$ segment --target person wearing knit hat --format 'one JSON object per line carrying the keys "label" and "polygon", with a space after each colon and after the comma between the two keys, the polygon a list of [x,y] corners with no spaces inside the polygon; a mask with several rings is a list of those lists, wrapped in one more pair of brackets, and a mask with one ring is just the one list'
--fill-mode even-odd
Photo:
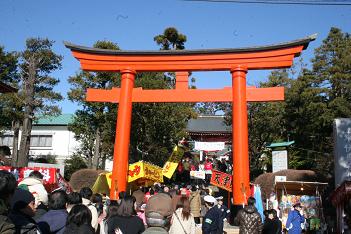
{"label": "person wearing knit hat", "polygon": [[36,223],[32,217],[34,217],[36,212],[35,199],[33,195],[29,191],[22,189],[16,189],[11,201],[11,211],[9,217],[15,225],[16,233],[41,233]]}
{"label": "person wearing knit hat", "polygon": [[37,209],[35,217],[32,218],[36,220],[37,220],[48,211],[48,194],[43,184],[43,175],[38,171],[32,171],[29,175],[29,176],[23,179],[19,184],[19,188],[21,188],[29,190],[33,195],[35,199],[35,202]]}
{"label": "person wearing knit hat", "polygon": [[37,206],[41,203],[46,206],[48,205],[48,194],[43,184],[43,175],[38,171],[32,171],[29,175],[29,176],[23,179],[19,184],[19,186],[24,185],[26,185],[27,186],[29,191],[32,193],[35,198],[35,201]]}

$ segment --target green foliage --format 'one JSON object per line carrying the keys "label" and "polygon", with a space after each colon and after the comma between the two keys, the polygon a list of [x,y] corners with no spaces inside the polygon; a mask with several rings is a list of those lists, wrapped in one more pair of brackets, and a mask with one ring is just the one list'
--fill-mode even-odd
{"label": "green foliage", "polygon": [[60,114],[60,108],[55,103],[63,99],[62,95],[58,92],[54,91],[54,87],[59,83],[59,79],[50,76],[51,73],[61,68],[61,62],[63,58],[62,56],[55,53],[52,49],[54,41],[51,41],[46,38],[30,38],[26,40],[26,49],[20,53],[20,61],[19,65],[21,70],[20,74],[21,76],[21,90],[24,94],[24,102],[25,106],[29,106],[33,109],[33,113],[37,116],[56,115]]}
{"label": "green foliage", "polygon": [[4,47],[0,46],[0,81],[6,83],[11,83],[17,79],[18,79],[17,66],[18,60],[17,62],[18,57],[16,53],[12,52],[13,53],[4,51]]}
{"label": "green foliage", "polygon": [[20,76],[19,85],[20,89],[18,93],[23,106],[23,117],[21,139],[20,144],[20,148],[18,156],[14,155],[13,160],[13,164],[17,166],[26,166],[28,162],[28,157],[30,142],[30,138],[34,116],[38,116],[57,115],[61,113],[61,109],[55,103],[64,99],[59,92],[54,91],[54,87],[59,83],[59,79],[52,77],[51,73],[58,69],[61,69],[61,62],[63,57],[52,51],[53,42],[46,38],[30,38],[26,40],[26,46],[25,50],[19,53],[19,60]]}
{"label": "green foliage", "polygon": [[225,110],[229,104],[230,103],[221,103],[212,102],[208,103],[196,103],[196,106],[195,104],[194,109],[198,114],[203,115],[215,115]]}
{"label": "green foliage", "polygon": [[[11,129],[12,121],[17,118],[21,118],[20,112],[22,108],[23,103],[17,99],[17,94],[11,93],[6,93],[4,94],[0,94],[0,130]],[[14,87],[18,88],[19,77],[18,70],[18,54],[14,53],[6,52],[3,47],[0,46],[0,81]]]}
{"label": "green foliage", "polygon": [[87,168],[86,162],[82,156],[78,154],[74,154],[71,158],[65,160],[65,169],[64,178],[69,181],[73,173],[81,169],[83,169]]}
{"label": "green foliage", "polygon": [[185,43],[187,39],[186,36],[180,33],[179,33],[177,29],[173,27],[169,27],[165,29],[163,34],[158,35],[154,37],[154,41],[159,45],[161,46],[160,50],[181,50],[185,48],[184,43]]}
{"label": "green foliage", "polygon": [[[289,159],[289,169],[311,169],[330,178],[333,174],[333,156],[332,128],[334,119],[343,117],[351,118],[351,42],[350,35],[336,28],[332,28],[328,36],[320,47],[315,50],[315,56],[312,60],[312,69],[308,69],[302,64],[300,70],[280,70],[272,72],[267,82],[260,83],[258,87],[268,87],[281,86],[285,87],[285,102],[252,103],[248,104],[249,145],[251,174],[253,178],[262,172],[262,160],[260,156],[264,153],[270,157],[270,153],[266,151],[265,145],[274,142],[294,140],[295,144],[288,149]],[[227,114],[227,123],[231,123],[231,110]],[[266,165],[271,165],[268,159]]]}
{"label": "green foliage", "polygon": [[[112,89],[110,88],[120,86],[120,75],[116,73],[100,72],[89,72],[81,71],[74,76],[69,77],[69,83],[72,85],[68,95],[69,100],[76,102],[82,106],[82,109],[76,111],[74,121],[69,127],[75,134],[75,138],[81,142],[79,151],[87,158],[89,168],[98,168],[100,159],[112,156],[112,152],[114,141],[116,114],[117,105],[111,103],[85,102],[86,88]],[[112,42],[106,41],[97,41],[94,45],[95,48],[106,49],[119,50],[118,45]]]}
{"label": "green foliage", "polygon": [[[181,139],[186,136],[185,128],[188,120],[196,116],[190,104],[168,103],[152,103],[148,104],[142,103],[144,104],[133,104],[131,139],[131,146],[132,160],[137,161],[141,159],[151,162],[157,165],[163,166],[164,163],[170,155],[175,144]],[[171,86],[167,79],[164,79],[164,74],[160,73],[145,73],[138,75],[136,81],[136,86],[146,89],[169,89]]]}

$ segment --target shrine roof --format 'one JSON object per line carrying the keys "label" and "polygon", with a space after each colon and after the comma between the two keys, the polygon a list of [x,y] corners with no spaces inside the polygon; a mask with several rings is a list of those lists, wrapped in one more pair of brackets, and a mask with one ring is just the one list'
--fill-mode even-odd
{"label": "shrine roof", "polygon": [[198,118],[196,119],[189,119],[186,131],[189,132],[210,132],[215,133],[213,132],[227,133],[231,133],[232,129],[231,126],[229,126],[225,125],[224,120],[224,116],[198,116]]}
{"label": "shrine roof", "polygon": [[289,141],[287,142],[278,142],[272,143],[269,145],[265,147],[269,148],[284,147],[290,146],[291,145],[295,143],[295,141]]}
{"label": "shrine roof", "polygon": [[316,39],[317,34],[313,34],[304,38],[276,44],[261,46],[248,47],[236,48],[230,48],[208,49],[186,50],[118,50],[102,49],[82,46],[73,44],[69,42],[64,41],[65,46],[71,50],[81,52],[94,54],[115,55],[168,55],[180,55],[203,54],[216,54],[235,53],[256,52],[287,48],[295,46],[302,46],[305,50],[310,42]]}
{"label": "shrine roof", "polygon": [[72,123],[74,119],[74,115],[72,114],[60,114],[62,115],[54,116],[39,116],[33,123],[33,125],[37,125],[35,126],[41,125],[62,126],[66,126]]}

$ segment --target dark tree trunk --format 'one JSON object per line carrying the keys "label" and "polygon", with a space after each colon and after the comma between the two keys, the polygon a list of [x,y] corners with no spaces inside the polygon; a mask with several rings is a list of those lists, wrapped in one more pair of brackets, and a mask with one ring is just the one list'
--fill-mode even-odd
{"label": "dark tree trunk", "polygon": [[30,144],[30,140],[32,125],[32,116],[31,116],[26,113],[25,116],[23,124],[22,132],[21,136],[19,153],[18,158],[18,167],[24,167],[28,165],[28,159]]}
{"label": "dark tree trunk", "polygon": [[13,130],[14,134],[13,137],[12,154],[12,160],[11,162],[12,166],[17,167],[18,161],[18,142],[19,138],[20,122],[17,120],[13,122]]}
{"label": "dark tree trunk", "polygon": [[31,134],[34,111],[35,102],[34,97],[34,86],[36,78],[37,63],[36,59],[33,57],[28,60],[28,70],[24,78],[25,105],[25,109],[24,116],[22,131],[20,143],[20,148],[18,158],[18,167],[24,167],[28,165],[28,157],[30,145],[30,138]]}

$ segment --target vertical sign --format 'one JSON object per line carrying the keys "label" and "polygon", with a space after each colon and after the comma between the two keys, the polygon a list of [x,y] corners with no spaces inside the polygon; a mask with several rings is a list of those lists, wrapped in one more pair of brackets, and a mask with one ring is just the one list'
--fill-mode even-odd
{"label": "vertical sign", "polygon": [[285,150],[281,150],[283,151],[272,151],[272,171],[273,173],[281,170],[285,170],[288,169],[288,164],[287,151]]}
{"label": "vertical sign", "polygon": [[335,181],[335,185],[337,186],[347,179],[351,179],[351,119],[343,118],[335,119],[334,124],[334,149]]}

